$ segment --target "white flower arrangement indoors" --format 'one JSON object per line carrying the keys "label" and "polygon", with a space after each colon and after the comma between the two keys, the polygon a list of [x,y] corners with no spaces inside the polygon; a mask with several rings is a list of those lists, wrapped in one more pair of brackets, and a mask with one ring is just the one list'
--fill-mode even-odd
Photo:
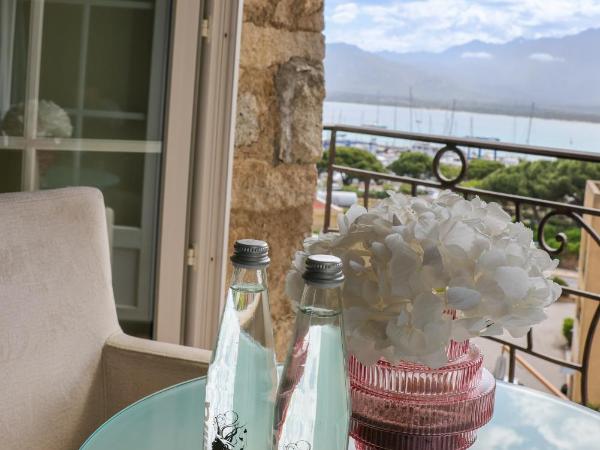
{"label": "white flower arrangement indoors", "polygon": [[[44,138],[70,138],[73,133],[73,126],[70,118],[67,112],[55,103],[47,100],[40,100],[37,104],[37,137]],[[25,111],[25,107],[24,103],[19,103],[12,106],[6,113],[2,121],[0,121],[0,135],[17,136],[23,136],[24,131]]]}
{"label": "white flower arrangement indoors", "polygon": [[560,297],[562,289],[548,277],[559,262],[533,244],[533,233],[521,223],[513,223],[510,216],[496,203],[487,203],[478,198],[467,200],[449,191],[442,191],[437,198],[411,197],[391,192],[388,197],[369,210],[355,204],[338,218],[339,234],[329,233],[305,240],[304,250],[297,253],[286,279],[286,293],[295,303],[300,299],[303,283],[304,259],[311,254],[332,254],[341,258],[344,264],[345,283],[343,288],[344,314],[348,351],[366,365],[375,364],[381,357],[393,364],[403,361],[409,361],[437,368],[447,363],[447,348],[451,340],[462,341],[478,336],[501,335],[505,329],[514,337],[524,336],[533,325],[545,320],[544,309]]}

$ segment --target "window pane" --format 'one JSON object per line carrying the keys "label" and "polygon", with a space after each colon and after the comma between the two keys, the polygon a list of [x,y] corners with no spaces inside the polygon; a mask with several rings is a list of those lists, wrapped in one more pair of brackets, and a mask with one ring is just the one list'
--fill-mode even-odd
{"label": "window pane", "polygon": [[52,101],[64,109],[76,109],[78,104],[78,85],[80,74],[79,70],[84,20],[84,9],[82,5],[67,3],[46,2],[44,8],[43,32],[39,94],[40,100]]}
{"label": "window pane", "polygon": [[107,152],[37,151],[39,185],[40,189],[50,189],[76,185],[94,186],[100,189],[104,194],[106,206],[111,208],[114,212],[114,223],[121,226],[140,227],[144,226],[142,218],[143,201],[145,185],[152,184],[150,191],[155,191],[157,181],[156,173],[145,173],[148,167],[158,167],[160,155],[155,154]]}
{"label": "window pane", "polygon": [[145,117],[141,119],[109,118],[96,118],[92,117],[83,119],[83,127],[87,135],[92,136],[98,139],[125,139],[142,140],[146,138],[146,122]]}
{"label": "window pane", "polygon": [[119,308],[120,318],[140,322],[151,322],[154,268],[154,253],[157,225],[158,177],[160,165],[160,153],[134,153],[77,151],[46,151],[38,150],[36,155],[40,189],[47,189],[78,185],[93,186],[99,188],[103,193],[105,202],[113,271],[113,283],[116,301]]}
{"label": "window pane", "polygon": [[105,4],[81,0],[66,2],[46,2],[44,13],[43,42],[40,82],[40,100],[52,101],[72,117],[73,137],[108,139],[142,139],[159,140],[162,136],[161,122],[164,105],[164,88],[167,41],[168,8],[165,1],[125,2],[121,4],[113,2]]}
{"label": "window pane", "polygon": [[21,190],[21,177],[22,151],[10,149],[0,149],[0,193],[11,192],[17,192]]}
{"label": "window pane", "polygon": [[87,73],[85,97],[85,108],[109,111],[140,112],[145,113],[148,106],[148,92],[152,51],[153,9],[135,9],[100,7],[92,7],[91,11],[90,24],[90,38],[88,44]]}
{"label": "window pane", "polygon": [[30,1],[0,0],[0,134],[11,136],[23,136],[23,104],[25,100],[28,46],[29,42],[29,27]]}

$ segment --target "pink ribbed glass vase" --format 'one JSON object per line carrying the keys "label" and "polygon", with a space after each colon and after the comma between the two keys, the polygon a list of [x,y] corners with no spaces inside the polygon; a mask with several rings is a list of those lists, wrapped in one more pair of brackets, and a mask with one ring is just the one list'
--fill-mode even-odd
{"label": "pink ribbed glass vase", "polygon": [[392,365],[382,359],[373,366],[365,366],[352,356],[349,359],[349,375],[351,383],[352,413],[350,432],[356,443],[357,450],[370,450],[393,449],[414,450],[435,449],[446,450],[465,449],[472,445],[476,437],[476,431],[491,419],[494,403],[495,381],[491,374],[482,367],[483,357],[476,346],[466,341],[461,343],[453,342],[448,347],[449,364],[437,369],[431,369],[422,365],[408,362]]}

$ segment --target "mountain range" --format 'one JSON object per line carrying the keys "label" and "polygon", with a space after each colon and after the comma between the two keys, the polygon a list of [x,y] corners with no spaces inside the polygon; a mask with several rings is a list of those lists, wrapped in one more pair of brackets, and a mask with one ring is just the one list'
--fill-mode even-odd
{"label": "mountain range", "polygon": [[326,48],[325,73],[328,100],[353,101],[370,103],[407,104],[436,107],[448,107],[455,101],[458,109],[528,114],[534,101],[536,114],[552,116],[596,117],[600,120],[600,29],[589,29],[577,34],[558,38],[518,39],[502,44],[495,44],[473,41],[438,53],[426,52],[399,53],[391,52],[369,52],[352,45],[341,43],[329,43]]}

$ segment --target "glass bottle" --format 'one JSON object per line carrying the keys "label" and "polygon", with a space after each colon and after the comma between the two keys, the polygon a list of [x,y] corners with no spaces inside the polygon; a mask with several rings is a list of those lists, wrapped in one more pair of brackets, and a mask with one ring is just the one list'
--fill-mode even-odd
{"label": "glass bottle", "polygon": [[273,334],[268,299],[266,268],[269,262],[268,245],[262,241],[246,239],[236,241],[232,258],[233,272],[219,329],[218,338],[208,371],[206,390],[204,450],[264,450],[269,448],[272,442],[273,412],[277,381]]}
{"label": "glass bottle", "polygon": [[294,339],[290,347],[278,389],[275,409],[274,450],[346,450],[348,443],[348,429],[351,412],[342,317],[341,285],[344,280],[340,258],[328,255],[312,255],[306,259],[305,285],[296,320]]}

